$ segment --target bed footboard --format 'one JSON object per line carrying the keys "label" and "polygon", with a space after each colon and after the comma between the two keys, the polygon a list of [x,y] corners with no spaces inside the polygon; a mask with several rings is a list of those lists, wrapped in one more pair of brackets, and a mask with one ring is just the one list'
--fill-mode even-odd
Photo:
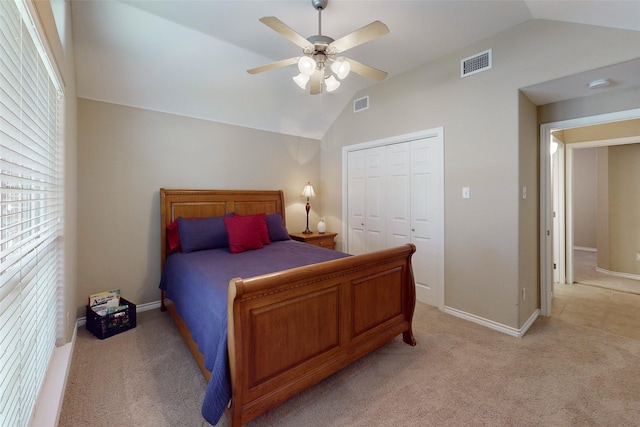
{"label": "bed footboard", "polygon": [[410,244],[368,254],[350,257],[243,280],[239,278],[231,280],[229,288],[228,331],[230,372],[232,387],[232,401],[227,413],[229,425],[234,427],[244,424],[344,367],[402,333],[405,343],[416,345],[412,330],[412,320],[415,304],[415,288],[411,264],[411,257],[416,247]]}

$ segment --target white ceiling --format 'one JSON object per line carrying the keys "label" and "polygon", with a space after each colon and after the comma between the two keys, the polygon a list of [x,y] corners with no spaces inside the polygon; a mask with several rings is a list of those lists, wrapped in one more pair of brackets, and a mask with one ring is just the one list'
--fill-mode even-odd
{"label": "white ceiling", "polygon": [[[250,76],[246,69],[301,55],[301,49],[257,20],[264,16],[275,16],[306,38],[318,33],[318,14],[309,0],[270,1],[166,0],[71,0],[78,96],[98,100],[293,135],[320,139],[357,91],[376,83],[352,72],[336,92],[312,96],[297,87],[290,78],[296,74],[295,65]],[[640,31],[640,1],[597,0],[585,1],[506,0],[500,1],[469,0],[386,1],[331,0],[322,14],[322,33],[337,39],[375,20],[381,20],[390,28],[389,34],[347,51],[346,56],[387,72],[391,77],[530,19],[548,19]],[[527,94],[535,103],[541,104],[584,95],[585,85],[583,79],[571,86],[564,81],[528,88]],[[640,69],[637,62],[619,71],[626,85],[640,85]]]}

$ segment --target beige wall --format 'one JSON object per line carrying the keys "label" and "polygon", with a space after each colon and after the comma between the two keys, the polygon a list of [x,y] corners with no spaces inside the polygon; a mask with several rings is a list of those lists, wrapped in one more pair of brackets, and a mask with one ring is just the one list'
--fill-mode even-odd
{"label": "beige wall", "polygon": [[[539,272],[540,268],[538,260],[539,248],[538,214],[539,210],[538,191],[538,181],[539,162],[536,160],[538,156],[538,129],[536,117],[536,106],[520,92],[519,97],[519,187],[520,195],[519,199],[518,264],[518,327],[523,326],[539,306],[540,302]],[[526,186],[526,196],[523,194]]]}
{"label": "beige wall", "polygon": [[78,101],[78,172],[80,176],[78,218],[78,291],[75,303],[78,316],[82,316],[88,293],[120,287],[126,298],[138,304],[159,301],[160,257],[160,223],[159,188],[216,189],[283,189],[285,196],[287,226],[290,231],[302,231],[305,227],[304,199],[299,196],[305,183],[311,181],[319,197],[311,201],[312,210],[310,224],[315,230],[325,188],[320,184],[319,141],[289,136],[84,99]]}
{"label": "beige wall", "polygon": [[[609,248],[610,244],[609,233],[609,203],[599,203],[597,213],[597,266],[609,270]],[[609,151],[608,147],[599,147],[597,159],[597,171],[599,179],[597,181],[597,198],[600,200],[609,200],[609,166],[608,155]]]}
{"label": "beige wall", "polygon": [[[621,138],[635,137],[640,136],[640,119],[627,120],[588,126],[584,126],[570,129],[566,129],[563,133],[563,141],[568,144],[575,143],[597,141],[603,141]],[[640,108],[640,88],[634,90],[636,97],[636,104],[634,108]]]}
{"label": "beige wall", "polygon": [[42,24],[48,44],[62,78],[65,92],[64,99],[64,166],[65,170],[64,183],[65,191],[63,244],[65,257],[64,266],[64,312],[66,320],[62,340],[57,344],[62,344],[70,341],[75,327],[76,313],[77,278],[77,133],[77,101],[76,97],[74,52],[72,43],[70,2],[64,2],[60,3],[64,10],[65,21],[68,25],[61,27],[65,33],[63,37],[59,36],[49,1],[34,1],[39,20]]}
{"label": "beige wall", "polygon": [[[540,124],[568,120],[581,117],[586,117],[618,111],[625,111],[639,108],[638,101],[640,98],[640,87],[635,87],[627,90],[618,90],[600,94],[577,98],[545,105],[538,109],[538,121]],[[579,142],[575,138],[579,138],[579,134],[584,136],[584,132],[579,131],[572,136],[564,137],[568,143],[575,142]],[[603,131],[606,127],[600,128],[596,125],[596,129],[586,129],[587,133],[594,135]],[[626,62],[623,60],[618,61],[612,61],[610,65],[617,63]],[[634,57],[636,58],[640,53],[637,48]],[[632,123],[630,127],[634,127],[638,125]]]}
{"label": "beige wall", "polygon": [[640,251],[640,144],[629,144],[609,147],[609,248],[609,270],[611,271],[636,275],[640,275],[640,262],[636,260],[636,253]]}
{"label": "beige wall", "polygon": [[574,246],[585,248],[597,249],[596,228],[596,214],[598,205],[597,196],[597,148],[584,148],[573,150],[573,208]]}
{"label": "beige wall", "polygon": [[[520,309],[521,279],[528,288],[533,273],[524,274],[524,269],[538,264],[538,255],[530,236],[538,231],[536,203],[522,203],[520,187],[537,188],[538,178],[530,174],[531,168],[537,168],[537,136],[525,138],[520,133],[520,126],[529,127],[536,111],[523,104],[519,96],[520,88],[583,71],[630,60],[637,56],[640,33],[597,27],[538,20],[525,23],[358,93],[355,98],[366,95],[370,96],[370,109],[355,114],[349,104],[322,140],[322,184],[330,193],[323,201],[323,215],[340,218],[342,209],[341,146],[444,126],[445,182],[445,305],[510,327],[519,328],[530,315],[530,307]],[[459,75],[460,59],[493,48],[493,69],[461,79]],[[471,186],[471,199],[463,201],[460,196],[462,186]]]}
{"label": "beige wall", "polygon": [[[531,217],[531,206],[520,204],[520,185],[536,186],[527,175],[519,172],[521,155],[527,158],[519,144],[518,89],[569,74],[628,60],[637,55],[638,33],[543,21],[530,22],[399,76],[355,96],[371,95],[371,108],[355,116],[348,106],[318,147],[318,142],[79,99],[77,123],[72,44],[60,45],[48,1],[36,2],[51,45],[66,82],[65,309],[82,317],[86,293],[120,286],[127,297],[138,303],[156,301],[159,276],[159,221],[157,192],[160,187],[225,188],[284,188],[289,229],[304,228],[304,211],[297,195],[306,179],[318,183],[319,198],[312,203],[312,225],[317,221],[316,211],[327,217],[331,228],[339,230],[341,214],[341,146],[445,125],[445,244],[446,248],[445,293],[446,305],[517,328],[528,315],[518,310],[522,264],[538,262],[528,253],[520,255],[521,215]],[[493,70],[460,80],[459,59],[493,47],[494,63]],[[459,195],[462,185],[472,186],[472,203],[462,204]],[[66,329],[66,340],[70,337],[72,326]],[[69,26],[65,40],[72,40]],[[566,60],[553,61],[559,55]]]}

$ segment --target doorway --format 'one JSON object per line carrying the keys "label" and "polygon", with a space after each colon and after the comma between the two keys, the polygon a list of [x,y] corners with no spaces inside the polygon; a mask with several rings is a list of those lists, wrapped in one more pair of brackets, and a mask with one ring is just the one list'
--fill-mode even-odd
{"label": "doorway", "polygon": [[[574,242],[572,194],[572,178],[573,150],[581,148],[634,143],[638,138],[620,138],[613,140],[593,141],[574,144],[565,144],[563,152],[566,157],[566,162],[551,159],[557,159],[551,152],[550,147],[553,141],[552,132],[585,126],[609,123],[640,118],[640,109],[631,110],[551,123],[541,125],[540,138],[540,218],[540,239],[541,315],[550,316],[554,281],[561,283],[572,283],[574,278],[574,261],[573,252]],[[557,185],[559,177],[565,177],[567,185]],[[566,224],[564,234],[558,224]],[[558,210],[558,203],[565,208]]]}

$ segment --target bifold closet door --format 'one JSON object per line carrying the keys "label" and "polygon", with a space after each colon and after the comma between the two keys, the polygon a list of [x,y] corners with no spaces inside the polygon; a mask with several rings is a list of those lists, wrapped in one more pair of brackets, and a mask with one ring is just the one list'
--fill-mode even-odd
{"label": "bifold closet door", "polygon": [[411,241],[416,247],[416,262],[412,263],[418,298],[421,301],[437,307],[440,296],[438,282],[438,243],[437,232],[438,222],[434,215],[436,199],[435,194],[439,191],[436,177],[439,171],[437,142],[429,139],[423,139],[411,142],[411,195],[410,199],[411,209]]}
{"label": "bifold closet door", "polygon": [[439,297],[438,274],[438,240],[434,238],[434,227],[438,227],[438,222],[434,221],[435,195],[439,190],[437,177],[439,173],[439,142],[433,138],[426,138],[387,146],[388,173],[387,178],[387,211],[386,226],[387,232],[386,241],[388,247],[409,243],[413,243],[417,247],[412,264],[419,300],[437,306]]}
{"label": "bifold closet door", "polygon": [[356,255],[386,248],[384,227],[385,203],[385,147],[377,147],[348,153],[348,247],[347,252]]}
{"label": "bifold closet door", "polygon": [[444,308],[443,276],[444,272],[444,225],[443,138],[441,129],[436,132],[429,132],[409,140],[393,142],[380,146],[372,146],[347,152],[346,176],[347,186],[346,204],[347,212],[347,244],[346,251],[352,254],[360,254],[409,243],[417,246],[412,263],[418,301]]}

